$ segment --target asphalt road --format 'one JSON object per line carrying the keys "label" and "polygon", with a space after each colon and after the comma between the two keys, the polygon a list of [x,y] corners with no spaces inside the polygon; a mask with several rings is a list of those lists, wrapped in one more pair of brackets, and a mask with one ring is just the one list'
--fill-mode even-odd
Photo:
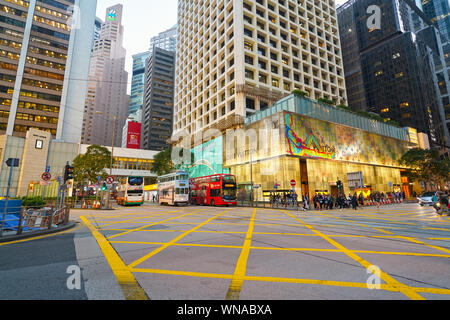
{"label": "asphalt road", "polygon": [[71,219],[80,222],[76,228],[67,232],[19,242],[0,244],[0,299],[87,300],[121,300],[125,299],[182,300],[323,300],[335,299],[358,300],[450,299],[450,217],[437,216],[432,208],[423,208],[414,203],[353,210],[312,211],[306,212],[273,209],[190,207],[163,207],[152,205],[107,211],[72,211]]}

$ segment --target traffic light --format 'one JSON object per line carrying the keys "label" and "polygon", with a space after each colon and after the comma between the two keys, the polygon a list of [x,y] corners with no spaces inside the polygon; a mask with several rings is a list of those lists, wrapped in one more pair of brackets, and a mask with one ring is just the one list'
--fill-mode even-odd
{"label": "traffic light", "polygon": [[343,187],[342,183],[339,179],[337,182],[337,185],[338,189],[342,189]]}
{"label": "traffic light", "polygon": [[102,191],[106,191],[107,190],[107,186],[106,182],[103,182],[103,185],[101,189]]}
{"label": "traffic light", "polygon": [[64,178],[64,182],[68,182],[66,181],[73,179],[73,175],[74,169],[72,166],[68,165],[65,166]]}

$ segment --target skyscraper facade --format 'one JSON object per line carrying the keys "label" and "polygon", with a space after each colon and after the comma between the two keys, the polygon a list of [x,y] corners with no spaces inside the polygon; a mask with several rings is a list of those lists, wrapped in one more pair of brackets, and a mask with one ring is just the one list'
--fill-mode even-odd
{"label": "skyscraper facade", "polygon": [[96,1],[83,0],[65,1],[38,1],[34,0],[26,1],[0,0],[0,133],[12,136],[25,137],[29,129],[33,128],[49,132],[55,138],[63,139],[70,137],[79,141],[83,108],[86,91],[86,83],[78,80],[87,78],[91,42],[93,34],[92,30],[95,17]]}
{"label": "skyscraper facade", "polygon": [[441,69],[437,70],[437,74],[439,89],[441,94],[445,117],[446,125],[449,132],[450,130],[450,5],[449,1],[433,0],[424,0],[422,3],[422,9],[427,17],[439,30],[442,47],[445,63]]}
{"label": "skyscraper facade", "polygon": [[129,104],[129,95],[127,95],[127,88],[128,74],[125,70],[125,65],[126,51],[123,47],[123,31],[122,20],[123,6],[119,4],[108,8],[106,14],[105,21],[102,25],[99,38],[94,42],[94,46],[91,61],[88,85],[88,96],[86,101],[83,125],[82,143],[89,144],[96,144],[110,146],[114,143],[114,146],[120,147],[122,138],[122,129],[128,116]]}
{"label": "skyscraper facade", "polygon": [[[411,127],[428,134],[431,144],[443,146],[448,136],[444,121],[443,110],[435,71],[442,66],[443,59],[437,30],[414,3],[408,0],[396,1],[388,1],[350,0],[338,9],[338,15],[347,88],[350,107],[377,113],[387,120],[392,120],[404,127]],[[368,8],[373,5],[377,6],[381,12],[370,14]],[[370,24],[374,17],[380,19],[378,27]]]}
{"label": "skyscraper facade", "polygon": [[144,86],[145,78],[145,71],[146,61],[150,55],[149,51],[141,53],[132,56],[133,60],[133,70],[131,88],[130,105],[129,110],[129,114],[135,114],[142,107],[143,103]]}
{"label": "skyscraper facade", "polygon": [[296,89],[304,91],[313,99],[325,98],[344,105],[347,101],[335,5],[334,0],[310,1],[281,1],[258,0],[230,1],[222,0],[214,1],[179,1],[178,18],[178,32],[175,103],[173,140],[175,141],[187,134],[193,134],[208,128],[224,129],[242,123],[244,117],[267,107]]}
{"label": "skyscraper facade", "polygon": [[146,65],[145,81],[144,102],[142,118],[142,134],[141,145],[142,149],[163,151],[168,147],[167,141],[171,138],[173,125],[174,92],[175,72],[175,53],[155,46],[151,55],[148,59]]}
{"label": "skyscraper facade", "polygon": [[165,31],[158,34],[158,36],[152,37],[150,41],[150,52],[152,51],[154,46],[165,50],[174,52],[176,51],[177,41],[177,26],[175,26]]}

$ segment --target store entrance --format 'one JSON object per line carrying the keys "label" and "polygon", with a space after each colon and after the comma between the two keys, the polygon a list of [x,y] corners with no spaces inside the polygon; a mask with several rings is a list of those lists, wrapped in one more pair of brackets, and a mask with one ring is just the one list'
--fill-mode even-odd
{"label": "store entrance", "polygon": [[307,164],[306,160],[300,159],[300,166],[301,182],[302,194],[303,196],[308,195],[309,197],[308,173],[307,175]]}

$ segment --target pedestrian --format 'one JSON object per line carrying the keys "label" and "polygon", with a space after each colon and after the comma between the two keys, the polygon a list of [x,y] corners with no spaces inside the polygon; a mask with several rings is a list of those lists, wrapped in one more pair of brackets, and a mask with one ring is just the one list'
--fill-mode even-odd
{"label": "pedestrian", "polygon": [[358,202],[358,201],[357,197],[356,192],[351,199],[351,203],[354,210],[357,210]]}
{"label": "pedestrian", "polygon": [[314,209],[316,210],[318,208],[318,204],[319,200],[318,201],[318,196],[316,193],[313,198]]}
{"label": "pedestrian", "polygon": [[309,210],[309,197],[310,196],[306,195],[304,197],[304,208],[305,210]]}
{"label": "pedestrian", "polygon": [[318,198],[320,209],[321,212],[323,208],[323,203],[324,199],[322,194],[319,194]]}

